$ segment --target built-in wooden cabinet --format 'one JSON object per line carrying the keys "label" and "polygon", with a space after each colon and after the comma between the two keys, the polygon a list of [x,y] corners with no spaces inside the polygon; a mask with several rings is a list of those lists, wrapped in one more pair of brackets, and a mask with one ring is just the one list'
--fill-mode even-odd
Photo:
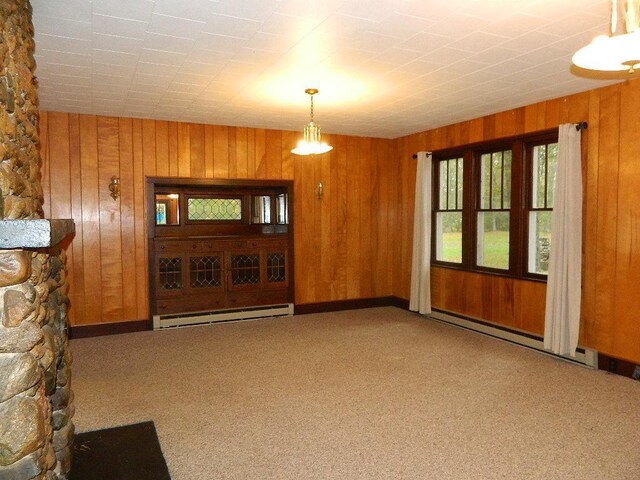
{"label": "built-in wooden cabinet", "polygon": [[293,303],[292,226],[290,222],[291,182],[240,182],[206,183],[194,180],[176,184],[174,179],[156,179],[148,180],[148,207],[151,212],[149,224],[149,253],[152,315],[166,315]]}

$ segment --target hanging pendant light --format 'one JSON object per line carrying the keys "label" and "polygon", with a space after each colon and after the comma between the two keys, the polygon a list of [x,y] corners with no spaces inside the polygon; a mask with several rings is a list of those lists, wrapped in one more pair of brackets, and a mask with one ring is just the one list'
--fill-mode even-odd
{"label": "hanging pendant light", "polygon": [[314,123],[314,113],[313,96],[319,91],[316,89],[310,88],[305,90],[306,94],[310,95],[310,121],[304,128],[303,135],[303,139],[298,142],[296,148],[292,149],[291,152],[298,155],[304,155],[323,154],[333,149],[333,147],[324,142],[321,142],[321,137],[320,126]]}
{"label": "hanging pendant light", "polygon": [[572,62],[578,67],[590,70],[606,72],[627,71],[634,74],[636,68],[640,68],[640,0],[627,0],[624,8],[626,33],[616,35],[618,19],[618,0],[612,0],[611,27],[611,36],[601,35],[594,38],[590,44],[580,49],[573,55]]}

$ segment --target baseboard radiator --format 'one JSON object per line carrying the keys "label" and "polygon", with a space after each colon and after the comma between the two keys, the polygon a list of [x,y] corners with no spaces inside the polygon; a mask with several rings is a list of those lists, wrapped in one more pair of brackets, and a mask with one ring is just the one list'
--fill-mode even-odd
{"label": "baseboard radiator", "polygon": [[494,326],[481,322],[437,311],[433,311],[428,317],[435,320],[488,335],[500,339],[527,347],[555,357],[592,368],[598,368],[598,351],[582,348],[578,348],[575,357],[555,355],[544,349],[543,340],[537,337],[523,333],[510,329]]}
{"label": "baseboard radiator", "polygon": [[153,315],[153,326],[154,330],[176,327],[194,326],[224,322],[255,319],[268,317],[287,316],[293,315],[293,303],[282,304],[240,308],[180,314],[158,315]]}

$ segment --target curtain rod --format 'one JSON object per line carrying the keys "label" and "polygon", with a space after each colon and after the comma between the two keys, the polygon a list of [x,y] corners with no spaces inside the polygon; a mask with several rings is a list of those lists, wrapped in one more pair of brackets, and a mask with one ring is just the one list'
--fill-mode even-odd
{"label": "curtain rod", "polygon": [[[575,124],[575,127],[577,131],[579,131],[584,130],[588,128],[588,124],[586,121],[582,121]],[[412,159],[417,159],[417,153],[415,153],[412,155]],[[426,152],[429,153],[433,153],[431,152]]]}

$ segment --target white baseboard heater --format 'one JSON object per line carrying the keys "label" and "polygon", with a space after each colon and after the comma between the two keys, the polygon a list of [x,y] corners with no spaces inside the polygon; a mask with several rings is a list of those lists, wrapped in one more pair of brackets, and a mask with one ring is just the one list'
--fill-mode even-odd
{"label": "white baseboard heater", "polygon": [[196,312],[181,314],[153,315],[153,326],[154,330],[176,327],[193,326],[232,321],[255,319],[268,317],[287,316],[293,315],[293,303],[282,304],[219,310],[202,312]]}
{"label": "white baseboard heater", "polygon": [[598,355],[597,351],[584,348],[578,348],[575,357],[555,355],[544,349],[543,340],[537,337],[523,333],[510,329],[490,325],[482,322],[437,311],[433,311],[428,317],[435,320],[488,335],[500,339],[534,349],[555,357],[592,368],[598,368]]}

